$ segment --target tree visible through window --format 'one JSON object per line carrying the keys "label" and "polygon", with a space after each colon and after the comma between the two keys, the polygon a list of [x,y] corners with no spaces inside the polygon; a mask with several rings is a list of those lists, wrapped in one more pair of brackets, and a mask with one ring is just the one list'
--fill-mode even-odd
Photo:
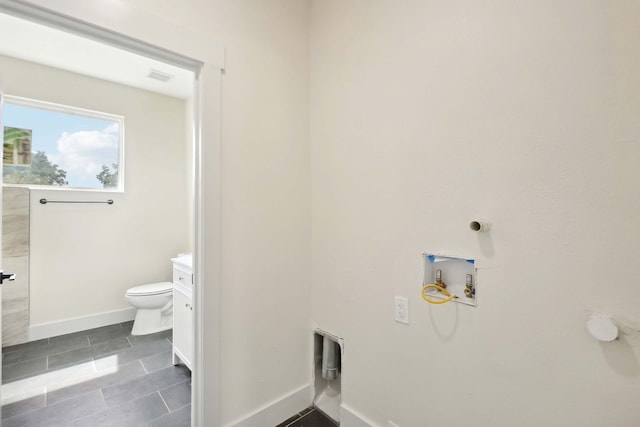
{"label": "tree visible through window", "polygon": [[14,184],[79,188],[122,190],[121,180],[119,176],[123,128],[123,121],[122,117],[75,108],[6,96],[2,114],[4,133],[3,156],[3,179],[5,183]]}

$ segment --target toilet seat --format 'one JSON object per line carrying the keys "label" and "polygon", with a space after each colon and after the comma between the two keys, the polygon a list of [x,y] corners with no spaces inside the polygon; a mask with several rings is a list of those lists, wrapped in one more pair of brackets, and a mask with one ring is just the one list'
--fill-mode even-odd
{"label": "toilet seat", "polygon": [[131,296],[159,295],[173,292],[173,282],[158,282],[160,283],[155,283],[137,286],[131,288],[127,290],[126,295]]}

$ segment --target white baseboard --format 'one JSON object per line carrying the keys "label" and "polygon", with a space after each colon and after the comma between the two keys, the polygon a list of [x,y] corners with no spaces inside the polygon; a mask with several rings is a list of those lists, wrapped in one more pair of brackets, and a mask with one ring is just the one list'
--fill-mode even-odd
{"label": "white baseboard", "polygon": [[312,395],[313,389],[311,385],[306,385],[295,391],[268,405],[249,416],[238,421],[228,423],[226,427],[256,427],[275,426],[308,407],[312,405]]}
{"label": "white baseboard", "polygon": [[345,406],[346,405],[341,405],[340,410],[340,427],[375,427],[375,425],[367,420],[359,414]]}
{"label": "white baseboard", "polygon": [[130,321],[135,318],[136,308],[128,308],[109,312],[105,312],[87,316],[72,318],[54,322],[30,325],[28,333],[28,337],[29,341],[33,341],[90,329],[122,322]]}

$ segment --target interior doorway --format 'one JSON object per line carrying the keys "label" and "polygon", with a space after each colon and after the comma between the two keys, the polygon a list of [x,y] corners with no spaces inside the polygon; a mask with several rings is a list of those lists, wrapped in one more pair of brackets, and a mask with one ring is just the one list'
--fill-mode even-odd
{"label": "interior doorway", "polygon": [[[196,218],[198,207],[198,189],[201,185],[198,168],[200,152],[199,127],[199,91],[200,86],[198,80],[202,63],[168,51],[136,41],[120,35],[116,37],[111,33],[105,32],[102,42],[105,46],[132,54],[143,60],[154,60],[189,72],[192,76],[190,83],[191,94],[187,102],[191,121],[189,128],[191,135],[193,158],[193,164],[191,172],[194,190],[191,196],[191,216]],[[56,21],[54,27],[72,29],[76,33],[82,33],[78,28],[78,23],[70,19],[52,14],[48,18]],[[199,258],[198,250],[199,246],[196,242],[197,236],[201,234],[197,229],[202,223],[195,218],[192,224],[191,239],[195,263],[197,264]],[[100,39],[100,32],[94,26],[91,30],[91,40]],[[193,333],[196,341],[196,350],[201,347],[199,340],[202,335],[201,333]],[[200,399],[194,397],[194,413],[199,412],[195,406]],[[42,21],[42,11],[38,10],[38,21]],[[195,362],[193,368],[198,369],[199,362]],[[98,78],[109,79],[106,75],[98,76]],[[198,387],[194,387],[194,393],[198,394]],[[196,360],[201,356],[196,352]],[[60,60],[60,54],[54,57]],[[197,265],[195,265],[194,271],[198,271]],[[27,16],[27,23],[32,23]],[[197,291],[193,296],[197,298]],[[73,70],[77,73],[82,70]],[[198,425],[196,420],[193,425]],[[196,320],[196,324],[202,323]]]}

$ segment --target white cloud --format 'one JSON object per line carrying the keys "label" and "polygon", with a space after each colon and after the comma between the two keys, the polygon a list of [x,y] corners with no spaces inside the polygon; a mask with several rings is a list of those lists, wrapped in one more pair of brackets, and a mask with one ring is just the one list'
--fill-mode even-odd
{"label": "white cloud", "polygon": [[114,122],[103,130],[104,133],[114,134],[118,134],[119,132],[119,124],[118,122]]}
{"label": "white cloud", "polygon": [[50,162],[54,163],[67,172],[67,178],[70,186],[83,186],[100,187],[100,183],[96,180],[96,175],[100,173],[104,164],[110,167],[112,163],[118,163],[118,124],[116,123],[100,131],[80,131],[72,133],[64,132],[57,141],[58,153],[49,155]]}

